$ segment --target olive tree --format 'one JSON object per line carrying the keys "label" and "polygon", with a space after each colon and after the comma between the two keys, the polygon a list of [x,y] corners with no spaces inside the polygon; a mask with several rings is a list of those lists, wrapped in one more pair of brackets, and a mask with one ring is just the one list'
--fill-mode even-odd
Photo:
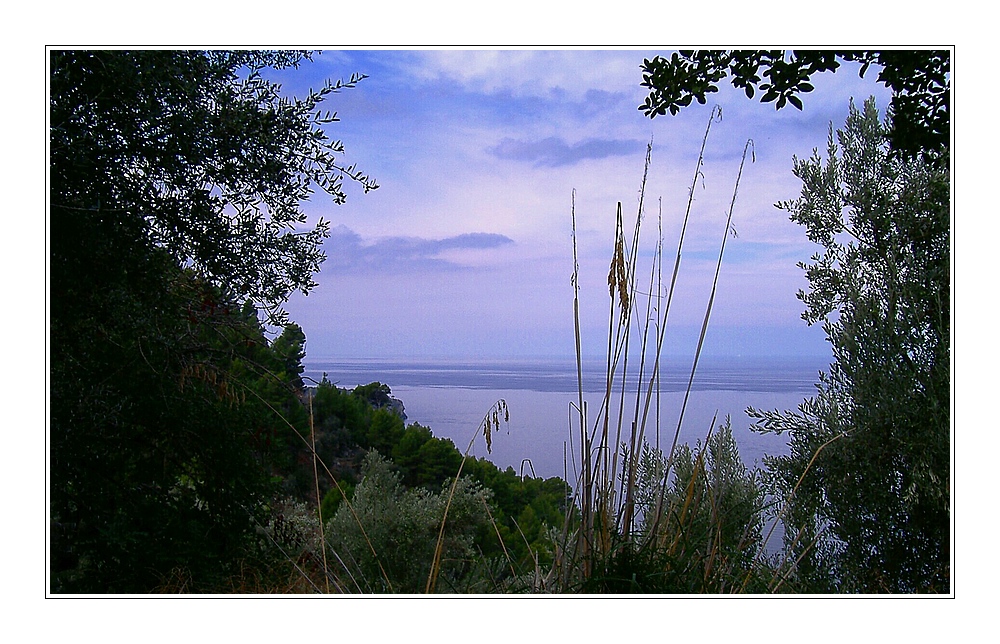
{"label": "olive tree", "polygon": [[[434,558],[435,548],[440,535],[443,540],[443,562],[439,583],[445,588],[463,585],[477,557],[474,538],[489,522],[487,507],[492,494],[468,478],[460,478],[452,495],[449,481],[437,493],[423,488],[406,488],[398,471],[376,451],[371,450],[366,457],[363,466],[363,478],[354,491],[350,507],[342,504],[328,523],[326,533],[332,551],[343,567],[343,576],[354,580],[360,592],[424,593]],[[444,533],[439,535],[442,519],[448,513]]]}
{"label": "olive tree", "polygon": [[853,103],[844,129],[830,132],[825,160],[816,151],[811,158],[794,160],[794,172],[803,184],[800,198],[778,204],[805,228],[809,239],[823,248],[802,266],[810,289],[798,295],[807,307],[802,318],[810,324],[822,324],[833,351],[833,362],[817,386],[817,394],[793,412],[748,410],[760,431],[789,434],[790,454],[766,458],[777,497],[787,501],[785,542],[798,563],[797,580],[803,590],[862,592],[948,592],[950,585],[950,191],[947,164],[928,163],[919,158],[902,159],[890,153],[889,123],[881,121],[873,98],[859,110]]}
{"label": "olive tree", "polygon": [[[329,232],[325,221],[309,225],[303,203],[321,192],[337,203],[346,199],[344,181],[357,182],[365,192],[378,185],[352,166],[342,164],[343,146],[327,134],[337,116],[319,109],[324,99],[364,78],[358,74],[346,82],[329,82],[300,99],[284,96],[278,83],[264,79],[270,69],[293,68],[309,60],[310,54],[291,52],[52,50],[49,59],[49,166],[50,402],[49,436],[51,585],[54,592],[145,592],[175,566],[210,571],[235,554],[271,477],[270,464],[255,444],[270,433],[280,404],[255,389],[246,366],[273,361],[260,353],[268,344],[258,325],[257,308],[264,308],[271,322],[286,326],[282,305],[293,290],[308,291],[323,258],[321,243]],[[297,365],[285,364],[295,379]],[[283,351],[293,364],[295,351]]]}

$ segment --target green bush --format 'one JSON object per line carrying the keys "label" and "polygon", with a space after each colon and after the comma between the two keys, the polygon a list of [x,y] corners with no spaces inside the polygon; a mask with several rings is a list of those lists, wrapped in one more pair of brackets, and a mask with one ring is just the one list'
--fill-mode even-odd
{"label": "green bush", "polygon": [[[434,493],[422,488],[406,488],[388,460],[373,451],[364,459],[364,477],[356,487],[350,507],[342,504],[327,525],[327,537],[331,550],[341,564],[346,577],[354,578],[358,592],[420,593],[424,591],[431,568],[442,519],[448,499],[448,487],[441,493]],[[467,479],[460,479],[450,503],[444,537],[441,573],[438,580],[438,589],[447,592],[468,583],[477,554],[474,545],[475,534],[489,524],[485,505],[489,500],[489,491]]]}
{"label": "green bush", "polygon": [[705,446],[699,442],[693,449],[684,443],[675,449],[667,482],[667,460],[661,452],[645,446],[639,461],[636,497],[640,528],[631,539],[618,538],[609,555],[595,566],[595,572],[584,586],[586,591],[608,593],[722,593],[746,590],[746,583],[758,584],[763,567],[755,559],[762,549],[765,499],[758,470],[749,470],[741,460],[728,420],[710,436]]}

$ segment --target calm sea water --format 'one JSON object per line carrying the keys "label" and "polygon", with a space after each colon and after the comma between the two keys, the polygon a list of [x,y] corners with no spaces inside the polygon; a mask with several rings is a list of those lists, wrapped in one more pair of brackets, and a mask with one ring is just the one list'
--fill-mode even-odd
{"label": "calm sea water", "polygon": [[[306,376],[318,380],[325,374],[330,381],[345,388],[376,381],[389,385],[395,397],[403,401],[408,423],[417,422],[432,429],[435,436],[451,439],[462,452],[472,442],[472,454],[489,458],[500,467],[545,477],[559,476],[576,481],[579,441],[577,368],[574,359],[538,359],[507,360],[355,360],[306,362]],[[826,367],[822,359],[719,359],[703,358],[698,365],[678,436],[679,442],[692,444],[705,437],[715,415],[719,424],[729,415],[734,437],[748,467],[760,462],[763,455],[787,453],[786,438],[749,432],[751,421],[744,412],[748,406],[765,409],[792,409],[813,393],[818,371]],[[654,397],[647,415],[645,440],[668,451],[677,429],[692,367],[689,359],[667,359],[660,368],[659,406]],[[588,413],[588,430],[592,431],[607,387],[605,360],[585,360],[583,367],[583,391]],[[505,400],[510,419],[493,437],[491,454],[480,434],[482,420],[499,400]],[[624,388],[623,425],[626,433],[635,414],[638,367],[631,364]],[[612,431],[616,428],[622,390],[620,374],[613,386]]]}
{"label": "calm sea water", "polygon": [[[408,423],[417,422],[432,429],[435,436],[450,438],[463,453],[471,443],[471,454],[488,458],[501,468],[512,467],[520,473],[546,477],[559,476],[573,484],[578,480],[579,423],[576,408],[579,399],[577,369],[575,359],[523,359],[515,360],[399,360],[307,361],[305,375],[318,381],[324,376],[344,389],[376,381],[389,385],[394,396],[403,401]],[[676,432],[678,442],[694,445],[728,416],[743,462],[749,467],[759,466],[764,455],[787,454],[787,437],[751,433],[746,408],[790,410],[814,393],[819,371],[828,367],[822,359],[736,358],[700,360],[685,407],[685,394],[691,374],[691,359],[674,359],[661,364],[658,403],[653,399],[649,408],[645,442],[668,453]],[[588,432],[594,432],[607,385],[605,360],[591,359],[583,363],[583,389],[588,418]],[[623,388],[619,374],[613,386],[612,433],[621,408],[625,433],[635,415],[638,367],[632,364]],[[492,449],[489,453],[481,433],[483,419],[501,399],[505,402],[510,418],[492,437]],[[769,554],[775,554],[780,547],[784,528],[779,523],[765,546]]]}

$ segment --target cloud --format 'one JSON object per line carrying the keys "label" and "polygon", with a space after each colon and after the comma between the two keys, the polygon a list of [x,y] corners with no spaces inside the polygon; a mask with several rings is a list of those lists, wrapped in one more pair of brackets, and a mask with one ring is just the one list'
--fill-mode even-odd
{"label": "cloud", "polygon": [[520,140],[507,137],[501,140],[498,145],[489,149],[490,153],[501,159],[533,162],[535,167],[545,166],[555,167],[575,164],[586,159],[601,159],[614,156],[623,156],[641,153],[645,145],[637,139],[587,139],[575,144],[569,144],[559,137],[549,137],[535,141]]}
{"label": "cloud", "polygon": [[399,236],[379,238],[368,242],[347,226],[340,225],[333,229],[324,247],[328,257],[323,267],[325,271],[374,274],[378,273],[408,271],[445,271],[474,267],[474,263],[455,258],[463,252],[473,253],[492,250],[514,244],[512,239],[502,234],[479,232],[469,233],[438,239]]}
{"label": "cloud", "polygon": [[639,92],[640,62],[653,53],[634,50],[606,50],[602,51],[568,50],[506,50],[502,51],[468,50],[438,50],[415,52],[404,61],[410,77],[422,82],[446,80],[456,83],[468,91],[490,94],[510,93],[515,96],[530,96],[549,97],[555,95],[565,95],[575,100],[582,97],[588,90],[598,88],[614,91]]}

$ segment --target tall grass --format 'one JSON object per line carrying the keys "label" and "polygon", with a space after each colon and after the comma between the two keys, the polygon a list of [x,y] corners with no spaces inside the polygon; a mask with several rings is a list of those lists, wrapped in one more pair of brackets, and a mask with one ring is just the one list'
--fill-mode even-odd
{"label": "tall grass", "polygon": [[[722,577],[744,580],[743,589],[751,582],[733,569],[720,572],[717,563],[723,560],[721,536],[725,522],[742,521],[755,524],[761,508],[753,508],[748,517],[725,516],[721,506],[724,490],[708,487],[705,494],[696,494],[714,474],[706,464],[706,455],[716,454],[714,468],[730,467],[721,439],[714,441],[709,426],[704,445],[695,453],[684,491],[669,487],[679,479],[671,474],[677,463],[680,432],[713,309],[726,243],[733,228],[732,220],[747,153],[754,157],[752,140],[746,143],[733,191],[710,292],[678,420],[669,449],[656,473],[658,484],[651,499],[648,491],[651,463],[656,460],[647,442],[653,432],[656,454],[660,444],[660,371],[669,315],[676,290],[695,194],[702,172],[705,149],[713,124],[722,118],[718,107],[710,113],[688,193],[668,282],[664,280],[662,199],[657,217],[658,237],[649,270],[647,290],[640,289],[638,260],[644,214],[644,201],[652,151],[652,141],[647,147],[636,215],[632,226],[625,226],[620,201],[616,212],[614,245],[608,273],[609,300],[604,391],[596,417],[589,419],[582,378],[582,340],[580,332],[579,273],[576,240],[575,190],[572,203],[574,323],[578,384],[578,395],[571,412],[570,443],[576,437],[576,499],[580,514],[577,528],[569,530],[574,518],[569,516],[552,577],[557,591],[604,590],[619,585],[606,581],[632,571],[632,590],[654,587],[663,591],[664,583],[638,583],[638,576],[680,581],[682,587],[711,591]],[[684,534],[699,516],[709,516],[715,538],[698,550],[679,548],[693,536]],[[680,572],[691,578],[695,569],[702,571],[699,583],[685,583]],[[749,539],[742,543],[752,556],[759,553]],[[643,505],[636,502],[645,493]],[[696,551],[699,566],[693,566]]]}

